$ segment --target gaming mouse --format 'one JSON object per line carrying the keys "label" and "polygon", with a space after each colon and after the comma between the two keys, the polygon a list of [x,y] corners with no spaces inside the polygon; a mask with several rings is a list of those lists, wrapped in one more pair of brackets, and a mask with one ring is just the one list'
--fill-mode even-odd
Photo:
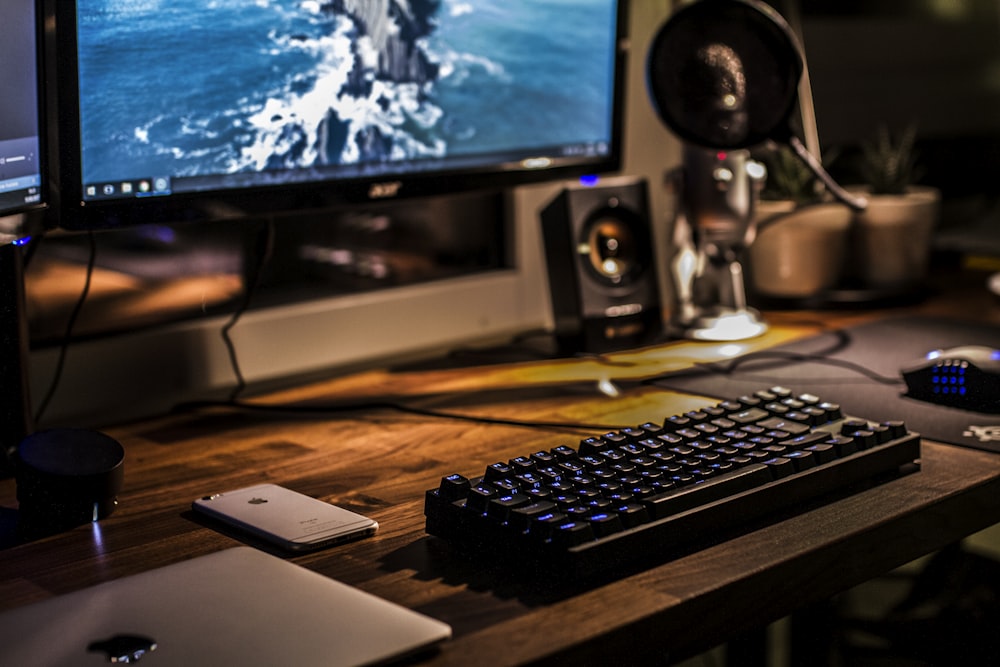
{"label": "gaming mouse", "polygon": [[901,369],[902,376],[907,386],[907,396],[924,401],[981,412],[1000,413],[1000,349],[977,345],[969,345],[931,352],[927,357]]}

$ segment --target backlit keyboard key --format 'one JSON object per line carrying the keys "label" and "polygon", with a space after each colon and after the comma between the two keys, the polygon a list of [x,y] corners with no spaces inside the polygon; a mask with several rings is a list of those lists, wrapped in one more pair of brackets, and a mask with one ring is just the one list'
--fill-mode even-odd
{"label": "backlit keyboard key", "polygon": [[514,529],[523,531],[528,529],[533,521],[537,520],[544,515],[555,513],[558,509],[556,505],[549,501],[541,501],[530,503],[514,509],[510,512],[509,519],[510,524]]}
{"label": "backlit keyboard key", "polygon": [[461,475],[457,474],[453,474],[442,478],[439,489],[443,497],[450,501],[461,499],[466,497],[471,487],[468,479]]}
{"label": "backlit keyboard key", "polygon": [[807,470],[813,467],[817,464],[817,459],[813,452],[806,450],[799,450],[784,454],[784,457],[792,461],[795,467],[796,471],[800,471]]}
{"label": "backlit keyboard key", "polygon": [[595,537],[602,537],[622,531],[623,527],[617,513],[610,511],[594,512],[588,519]]}
{"label": "backlit keyboard key", "polygon": [[551,538],[554,544],[560,547],[566,548],[579,545],[594,539],[595,535],[590,523],[584,520],[577,520],[575,521],[568,521],[553,527],[551,531]]}
{"label": "backlit keyboard key", "polygon": [[760,464],[752,464],[743,468],[674,491],[670,491],[645,499],[643,503],[654,519],[663,518],[724,497],[771,481],[772,477],[767,468]]}

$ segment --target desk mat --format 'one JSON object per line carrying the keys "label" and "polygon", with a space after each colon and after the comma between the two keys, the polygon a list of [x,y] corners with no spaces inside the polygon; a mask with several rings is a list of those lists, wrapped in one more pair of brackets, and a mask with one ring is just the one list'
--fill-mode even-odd
{"label": "desk mat", "polygon": [[903,419],[910,430],[918,432],[927,439],[960,446],[1000,452],[1000,414],[986,414],[937,405],[907,397],[900,371],[933,350],[965,345],[1000,346],[1000,329],[990,326],[919,317],[899,317],[827,332],[768,350],[659,377],[652,381],[652,385],[721,399],[733,397],[780,384],[798,393],[811,393],[840,404],[845,413],[875,420]]}

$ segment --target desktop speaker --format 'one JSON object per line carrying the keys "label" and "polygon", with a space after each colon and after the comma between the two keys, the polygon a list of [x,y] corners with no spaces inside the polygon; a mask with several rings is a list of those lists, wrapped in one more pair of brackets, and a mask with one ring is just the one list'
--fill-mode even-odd
{"label": "desktop speaker", "polygon": [[124,448],[117,440],[101,432],[84,429],[59,428],[34,432],[19,443],[15,456],[16,493],[19,504],[17,531],[22,539],[31,540],[61,532],[106,517],[114,511],[124,477]]}
{"label": "desktop speaker", "polygon": [[656,274],[646,180],[634,178],[618,178],[590,187],[583,185],[566,188],[541,211],[541,219],[556,338],[563,353],[604,352],[640,346],[655,341],[662,332],[661,304]]}

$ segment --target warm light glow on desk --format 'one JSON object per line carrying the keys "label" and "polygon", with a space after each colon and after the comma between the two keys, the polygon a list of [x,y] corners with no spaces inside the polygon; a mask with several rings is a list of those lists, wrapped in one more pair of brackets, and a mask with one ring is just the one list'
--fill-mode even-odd
{"label": "warm light glow on desk", "polygon": [[710,341],[732,341],[741,340],[758,336],[765,332],[768,326],[746,311],[737,311],[730,314],[724,314],[717,317],[710,325],[691,332],[690,337],[697,340]]}

